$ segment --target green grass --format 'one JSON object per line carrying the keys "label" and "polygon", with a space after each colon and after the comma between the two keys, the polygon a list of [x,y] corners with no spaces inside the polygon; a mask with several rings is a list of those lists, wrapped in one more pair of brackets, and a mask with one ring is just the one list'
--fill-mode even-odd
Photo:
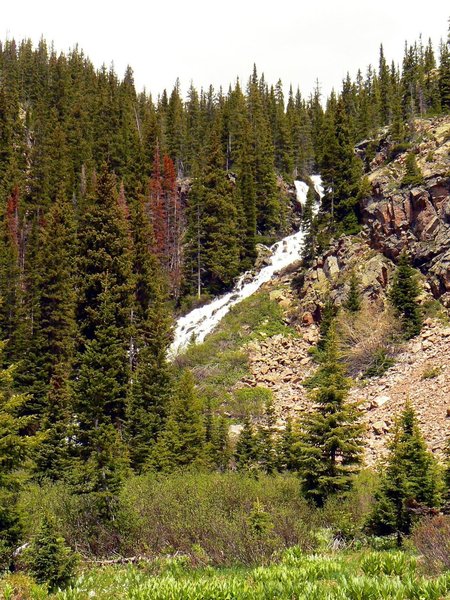
{"label": "green grass", "polygon": [[134,566],[119,566],[89,569],[81,574],[66,591],[59,591],[52,596],[34,594],[24,598],[53,598],[63,600],[82,600],[93,598],[100,600],[121,599],[148,600],[295,600],[442,600],[450,597],[450,571],[432,579],[421,574],[415,558],[403,552],[381,552],[305,554],[295,547],[283,553],[272,565],[253,568],[216,569],[208,567],[193,569],[183,556]]}
{"label": "green grass", "polygon": [[[233,413],[232,407],[239,407],[236,416],[248,410],[238,401],[243,399],[237,397],[233,388],[235,384],[250,375],[248,357],[244,345],[253,340],[261,340],[279,334],[286,336],[296,335],[295,330],[285,324],[283,312],[276,301],[270,300],[268,292],[259,292],[230,309],[215,331],[210,334],[202,344],[191,345],[186,352],[176,358],[173,365],[178,369],[190,368],[193,372],[200,392],[203,397],[212,400],[216,407],[221,405],[222,409]],[[266,390],[256,394],[259,398],[268,394]],[[250,406],[254,404],[255,398],[248,398]]]}

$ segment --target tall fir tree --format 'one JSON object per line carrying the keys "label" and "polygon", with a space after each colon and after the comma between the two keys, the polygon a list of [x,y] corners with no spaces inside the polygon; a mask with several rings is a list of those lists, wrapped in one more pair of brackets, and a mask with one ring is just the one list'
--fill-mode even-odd
{"label": "tall fir tree", "polygon": [[389,298],[402,322],[402,330],[405,338],[409,339],[419,334],[422,326],[422,316],[420,307],[417,300],[420,290],[415,272],[405,251],[400,256],[389,293]]}
{"label": "tall fir tree", "polygon": [[392,440],[389,445],[389,452],[383,472],[379,489],[377,493],[374,509],[369,521],[369,526],[372,531],[380,535],[396,534],[398,546],[402,543],[403,536],[410,534],[414,519],[413,509],[420,505],[431,508],[438,506],[439,498],[438,493],[439,489],[435,459],[428,450],[420,430],[416,414],[411,404],[407,403],[403,411],[397,419]]}
{"label": "tall fir tree", "polygon": [[[14,367],[0,369],[0,565],[2,569],[8,568],[12,553],[21,536],[21,525],[20,516],[17,504],[21,478],[18,472],[30,450],[30,438],[26,435],[29,421],[29,417],[21,416],[22,406],[26,401],[26,397],[15,394],[11,391],[14,373]],[[0,344],[0,356],[3,360],[5,344],[3,340]]]}
{"label": "tall fir tree", "polygon": [[350,383],[344,374],[344,367],[340,360],[336,335],[334,325],[328,331],[325,348],[318,374],[318,389],[311,394],[315,409],[303,418],[301,426],[303,430],[299,453],[301,487],[305,497],[313,502],[318,506],[322,506],[331,495],[347,492],[352,487],[352,478],[358,471],[362,462],[364,428],[361,422],[357,403],[347,399]]}
{"label": "tall fir tree", "polygon": [[195,389],[194,378],[190,372],[186,371],[181,376],[176,389],[167,420],[150,457],[148,466],[159,471],[168,472],[196,465],[200,465],[205,462],[205,433],[201,405]]}

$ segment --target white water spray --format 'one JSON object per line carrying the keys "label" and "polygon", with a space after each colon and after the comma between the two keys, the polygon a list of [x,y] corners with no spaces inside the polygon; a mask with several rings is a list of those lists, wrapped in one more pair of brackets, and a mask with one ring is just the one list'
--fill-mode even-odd
{"label": "white water spray", "polygon": [[[299,259],[304,242],[305,233],[302,229],[296,233],[284,238],[270,247],[271,255],[269,265],[264,267],[253,276],[251,271],[244,273],[237,281],[233,289],[228,293],[215,299],[208,304],[193,310],[185,316],[178,319],[175,331],[174,340],[169,350],[169,356],[174,357],[191,342],[201,343],[204,339],[217,325],[233,306],[255,293],[262,285],[270,280],[279,272]],[[295,181],[298,202],[304,206],[308,191],[308,184],[302,181]],[[312,175],[311,178],[316,192],[321,199],[323,195],[323,189],[320,175]]]}

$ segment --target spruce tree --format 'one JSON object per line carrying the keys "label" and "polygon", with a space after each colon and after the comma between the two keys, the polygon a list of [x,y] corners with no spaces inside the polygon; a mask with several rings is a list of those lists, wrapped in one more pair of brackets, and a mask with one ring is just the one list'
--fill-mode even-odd
{"label": "spruce tree", "polygon": [[245,417],[243,427],[240,433],[235,447],[234,458],[237,470],[248,470],[253,468],[257,461],[258,455],[257,442],[255,438],[255,432],[249,417]]}
{"label": "spruce tree", "polygon": [[319,329],[319,338],[317,344],[317,349],[319,353],[325,351],[328,341],[328,337],[330,329],[332,326],[335,318],[337,314],[337,309],[334,303],[329,295],[327,295],[324,304],[323,309],[321,312],[321,317]]}
{"label": "spruce tree", "polygon": [[406,171],[405,175],[402,180],[402,186],[420,186],[423,182],[423,176],[417,164],[415,154],[413,153],[408,153],[406,160]]}
{"label": "spruce tree", "polygon": [[298,459],[299,457],[299,445],[300,439],[298,430],[294,425],[291,418],[288,416],[284,430],[279,435],[276,447],[277,459],[277,469],[281,472],[289,471],[287,472],[298,471],[299,465]]}
{"label": "spruce tree", "polygon": [[422,315],[417,299],[420,292],[416,274],[410,263],[409,259],[405,251],[400,256],[396,271],[395,271],[391,288],[389,292],[389,298],[402,321],[403,334],[407,340],[419,334],[422,327]]}
{"label": "spruce tree", "polygon": [[450,42],[444,43],[441,46],[440,57],[439,80],[440,102],[443,112],[450,112]]}
{"label": "spruce tree", "polygon": [[435,460],[427,448],[418,424],[417,417],[412,405],[408,402],[396,422],[393,437],[389,445],[389,452],[383,471],[374,509],[369,521],[369,528],[378,535],[386,535],[396,533],[398,546],[401,544],[403,536],[410,533],[414,519],[413,509],[419,504],[429,508],[438,506],[438,484]]}
{"label": "spruce tree", "polygon": [[[26,401],[26,397],[12,393],[11,389],[13,383],[14,367],[0,369],[0,568],[7,568],[14,548],[18,541],[21,533],[21,525],[19,512],[17,506],[18,495],[21,479],[18,472],[30,450],[30,438],[25,434],[29,424],[29,417],[21,416],[23,406]],[[2,340],[0,344],[0,359],[3,359],[5,344]]]}
{"label": "spruce tree", "polygon": [[311,398],[314,403],[313,411],[306,415],[302,421],[302,436],[299,451],[299,468],[302,491],[305,497],[321,507],[331,495],[346,492],[351,488],[353,476],[358,470],[362,461],[363,449],[362,445],[364,428],[360,421],[358,404],[347,399],[350,383],[344,374],[344,367],[340,361],[334,325],[328,331],[324,352],[318,372],[318,389],[311,393]]}
{"label": "spruce tree", "polygon": [[75,430],[74,419],[73,394],[70,379],[70,370],[68,366],[61,363],[55,367],[47,392],[42,424],[38,443],[33,454],[35,475],[39,479],[48,479],[56,481],[70,478],[70,472],[74,465],[73,459],[76,455],[74,441]]}
{"label": "spruce tree", "polygon": [[178,383],[165,426],[153,448],[149,461],[148,466],[160,471],[169,472],[202,463],[204,459],[205,433],[201,405],[196,393],[193,376],[189,371],[184,371]]}
{"label": "spruce tree", "polygon": [[354,313],[358,312],[361,307],[361,298],[358,279],[355,273],[352,272],[349,285],[349,290],[345,301],[344,306],[349,312]]}
{"label": "spruce tree", "polygon": [[44,517],[39,530],[34,539],[31,545],[27,550],[26,559],[27,565],[31,572],[37,583],[47,585],[50,591],[65,587],[70,581],[75,574],[76,555],[65,543],[64,539],[57,534],[55,522],[48,517]]}
{"label": "spruce tree", "polygon": [[132,241],[123,205],[118,202],[115,178],[104,165],[80,222],[78,267],[79,273],[77,316],[80,338],[76,362],[78,373],[74,387],[74,408],[77,425],[75,437],[77,451],[84,467],[79,469],[78,490],[98,494],[100,507],[104,517],[112,514],[114,499],[119,483],[125,472],[128,458],[122,437],[125,422],[130,373],[130,359],[132,355],[131,324],[133,301],[132,257],[131,252]]}
{"label": "spruce tree", "polygon": [[258,427],[256,441],[258,448],[257,452],[261,468],[267,473],[273,473],[276,468],[276,449],[275,445],[276,429],[276,417],[272,399],[266,402],[263,418],[263,423]]}
{"label": "spruce tree", "polygon": [[132,325],[132,346],[131,357],[132,376],[126,410],[126,423],[125,432],[129,450],[131,465],[135,470],[140,471],[148,458],[152,447],[163,427],[167,416],[172,384],[167,359],[167,350],[171,340],[171,330],[172,322],[170,309],[167,302],[167,285],[156,256],[152,252],[153,233],[143,198],[140,196],[133,204],[131,208],[133,232],[133,271],[135,291]]}

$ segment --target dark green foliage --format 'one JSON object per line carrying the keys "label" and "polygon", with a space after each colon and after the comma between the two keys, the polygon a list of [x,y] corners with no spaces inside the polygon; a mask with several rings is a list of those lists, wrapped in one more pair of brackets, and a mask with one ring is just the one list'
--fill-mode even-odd
{"label": "dark green foliage", "polygon": [[178,382],[167,420],[163,429],[154,447],[148,463],[148,467],[161,471],[168,472],[194,465],[200,465],[204,459],[205,432],[200,402],[196,394],[193,376],[189,371],[185,371]]}
{"label": "dark green foliage", "polygon": [[393,358],[389,356],[385,348],[378,348],[374,353],[372,359],[372,364],[367,368],[363,374],[366,377],[378,377],[384,374],[389,368],[395,364],[395,362]]}
{"label": "dark green foliage", "polygon": [[413,153],[408,153],[406,160],[406,171],[405,175],[402,180],[402,186],[417,186],[423,184],[423,177],[421,172],[417,164],[415,154]]}
{"label": "dark green foliage", "polygon": [[317,201],[315,190],[310,185],[307,195],[307,197],[303,212],[302,226],[305,232],[305,238],[302,250],[302,256],[304,267],[310,267],[316,256],[318,243],[317,237],[318,233],[318,221],[314,214],[314,207]]}
{"label": "dark green foliage", "polygon": [[283,431],[279,434],[276,448],[277,456],[277,469],[281,472],[288,471],[298,471],[299,467],[299,451],[300,437],[298,429],[294,425],[291,418],[288,417]]}
{"label": "dark green foliage", "polygon": [[403,335],[407,340],[419,334],[422,327],[422,316],[420,307],[417,301],[420,290],[417,280],[417,276],[414,270],[405,251],[400,256],[396,271],[395,271],[389,296],[391,302],[402,320],[403,330]]}
{"label": "dark green foliage", "polygon": [[254,429],[250,420],[247,416],[244,420],[243,427],[238,438],[234,454],[234,461],[238,470],[248,470],[255,467],[258,456],[257,447],[257,441],[255,435]]}
{"label": "dark green foliage", "polygon": [[321,205],[327,212],[327,218],[333,231],[350,234],[358,232],[358,196],[362,171],[362,165],[360,159],[355,155],[353,146],[355,141],[352,136],[350,118],[345,109],[343,99],[338,100],[335,107],[332,97],[329,102],[326,128],[324,134],[325,140],[324,153],[321,160],[321,168],[324,185],[326,192]]}
{"label": "dark green foliage", "polygon": [[[29,423],[29,417],[21,416],[22,408],[26,401],[26,397],[11,393],[14,370],[12,366],[8,369],[0,369],[0,569],[8,567],[11,552],[18,541],[21,531],[21,526],[17,504],[17,499],[21,480],[18,471],[30,450],[30,438],[24,435]],[[0,342],[0,357],[3,358],[5,342]]]}
{"label": "dark green foliage", "polygon": [[67,478],[70,474],[70,470],[73,466],[73,459],[76,453],[74,443],[75,428],[73,421],[73,396],[71,386],[69,382],[69,369],[63,365],[57,365],[49,385],[44,412],[44,416],[38,445],[33,455],[35,467],[35,474],[38,479],[42,478],[56,480]]}
{"label": "dark green foliage", "polygon": [[321,313],[321,317],[319,329],[319,339],[317,343],[317,350],[322,353],[326,348],[328,337],[329,332],[337,313],[337,309],[334,303],[329,296],[327,296]]}
{"label": "dark green foliage", "polygon": [[448,41],[447,43],[443,42],[441,46],[440,59],[439,84],[440,102],[442,109],[447,112],[450,110],[450,47]]}
{"label": "dark green foliage", "polygon": [[306,497],[317,505],[322,506],[327,498],[334,494],[346,492],[351,488],[353,476],[358,470],[362,461],[364,427],[359,421],[360,417],[357,403],[350,401],[347,397],[350,383],[344,374],[344,367],[341,363],[337,346],[337,340],[334,326],[330,326],[319,369],[318,389],[310,394],[315,406],[313,411],[302,419],[302,436],[299,448],[299,468],[302,490]]}
{"label": "dark green foliage", "polygon": [[264,506],[258,498],[255,502],[249,515],[248,519],[251,530],[257,537],[261,537],[267,535],[273,530],[274,526],[270,515],[264,508]]}
{"label": "dark green foliage", "polygon": [[38,583],[47,584],[50,590],[54,590],[65,587],[73,577],[76,563],[76,556],[70,548],[65,543],[64,539],[57,535],[55,523],[47,517],[44,517],[40,529],[27,552],[26,560],[29,568],[35,579]]}
{"label": "dark green foliage", "polygon": [[126,408],[126,437],[130,453],[131,466],[139,472],[148,458],[151,449],[163,427],[167,414],[171,390],[171,380],[167,358],[167,350],[171,340],[171,315],[167,303],[167,288],[156,258],[152,253],[153,233],[143,199],[139,198],[132,207],[133,241],[133,270],[135,290],[135,301],[131,326],[133,339],[131,354],[133,375]]}
{"label": "dark green foliage", "polygon": [[271,473],[275,471],[277,462],[275,442],[276,426],[276,416],[272,400],[268,400],[266,403],[263,418],[263,423],[258,427],[256,439],[257,448],[257,452],[260,467],[267,473]]}
{"label": "dark green foliage", "polygon": [[349,285],[349,290],[345,301],[344,306],[349,312],[354,313],[358,312],[361,307],[361,297],[358,278],[354,272],[352,272]]}
{"label": "dark green foliage", "polygon": [[409,535],[414,519],[414,509],[420,507],[434,507],[438,505],[438,481],[435,461],[432,454],[428,451],[420,430],[415,412],[410,403],[407,403],[403,411],[397,420],[393,436],[389,446],[389,454],[386,461],[379,490],[376,495],[376,503],[369,524],[370,529],[380,535],[396,533],[399,545],[403,535]]}

